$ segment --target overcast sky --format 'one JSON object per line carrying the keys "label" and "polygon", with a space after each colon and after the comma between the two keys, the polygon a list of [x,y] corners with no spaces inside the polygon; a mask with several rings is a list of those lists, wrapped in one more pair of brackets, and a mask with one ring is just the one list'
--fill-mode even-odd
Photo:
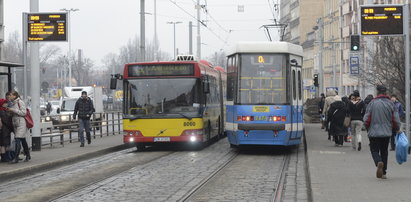
{"label": "overcast sky", "polygon": [[[101,65],[102,58],[109,53],[118,53],[120,47],[126,44],[129,39],[140,34],[140,0],[40,0],[40,12],[58,12],[63,8],[76,8],[80,10],[71,14],[71,32],[72,50],[83,49],[84,55],[92,59],[96,65]],[[267,0],[201,0],[201,4],[207,3],[207,8],[210,15],[206,16],[204,12],[201,13],[201,20],[208,20],[207,25],[212,31],[204,27],[201,28],[202,50],[202,58],[208,56],[216,51],[228,48],[223,43],[232,44],[238,41],[249,40],[263,41],[268,39],[260,27],[264,24],[270,24],[273,17]],[[173,55],[173,26],[166,22],[171,21],[181,21],[181,24],[176,25],[176,40],[180,53],[188,53],[188,22],[192,20],[195,25],[195,20],[169,0],[157,0],[157,23],[158,37],[161,49]],[[6,40],[10,33],[15,31],[22,32],[22,12],[29,12],[29,0],[4,0],[4,7],[5,34]],[[154,35],[154,15],[146,15],[146,42],[152,40]],[[192,15],[197,16],[194,7],[194,0],[173,0],[179,6]],[[154,13],[154,0],[146,0],[146,13]],[[63,51],[68,51],[68,42],[52,42],[62,47]],[[193,33],[194,54],[196,49],[196,29],[194,26]],[[244,5],[244,12],[238,12],[238,5]],[[277,31],[271,31],[276,35]]]}

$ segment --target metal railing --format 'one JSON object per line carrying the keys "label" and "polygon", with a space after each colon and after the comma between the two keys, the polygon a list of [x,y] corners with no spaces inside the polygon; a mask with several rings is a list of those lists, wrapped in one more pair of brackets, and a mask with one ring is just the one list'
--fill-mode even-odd
{"label": "metal railing", "polygon": [[[79,141],[79,132],[78,134],[79,126],[79,122],[77,119],[73,119],[71,115],[56,115],[52,116],[45,116],[41,118],[43,126],[41,130],[41,135],[43,136],[56,134],[57,135],[63,133],[64,135],[64,142],[68,142],[70,143]],[[95,139],[98,137],[102,138],[102,137],[111,135],[122,134],[122,113],[117,111],[117,112],[94,113],[90,122],[90,133],[92,138]],[[51,145],[56,142],[46,142],[41,145]],[[51,118],[47,121],[47,117]],[[53,124],[49,124],[50,121]]]}

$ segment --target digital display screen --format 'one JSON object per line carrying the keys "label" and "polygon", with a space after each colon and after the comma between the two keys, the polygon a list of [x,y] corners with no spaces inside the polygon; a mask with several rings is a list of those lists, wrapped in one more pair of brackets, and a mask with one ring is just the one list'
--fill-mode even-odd
{"label": "digital display screen", "polygon": [[189,76],[194,75],[194,65],[192,64],[156,64],[154,65],[129,65],[128,67],[128,71],[129,77],[134,77],[153,76]]}
{"label": "digital display screen", "polygon": [[361,6],[361,35],[403,35],[403,6],[394,6],[386,5],[384,6]]}
{"label": "digital display screen", "polygon": [[30,41],[67,41],[67,17],[66,13],[34,13],[28,14],[27,18],[28,26],[28,35],[27,40]]}

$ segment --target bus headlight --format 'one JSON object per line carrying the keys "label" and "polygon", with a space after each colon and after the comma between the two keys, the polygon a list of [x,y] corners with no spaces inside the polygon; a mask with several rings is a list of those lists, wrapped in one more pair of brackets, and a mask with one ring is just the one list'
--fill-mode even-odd
{"label": "bus headlight", "polygon": [[194,136],[191,136],[190,139],[191,142],[194,142],[198,139]]}
{"label": "bus headlight", "polygon": [[61,117],[61,121],[68,121],[69,120],[69,116],[64,115],[62,116]]}
{"label": "bus headlight", "polygon": [[134,142],[134,137],[130,137],[129,140],[129,142]]}

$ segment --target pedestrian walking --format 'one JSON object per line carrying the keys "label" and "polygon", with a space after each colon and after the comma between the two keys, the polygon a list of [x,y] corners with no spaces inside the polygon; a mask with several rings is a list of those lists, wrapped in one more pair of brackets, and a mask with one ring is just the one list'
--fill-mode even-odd
{"label": "pedestrian walking", "polygon": [[46,107],[47,116],[48,115],[50,115],[52,107],[51,103],[48,101]]}
{"label": "pedestrian walking", "polygon": [[6,148],[10,147],[11,139],[11,134],[13,131],[12,118],[12,114],[9,112],[7,112],[7,102],[9,102],[5,99],[0,99],[0,150],[1,162],[7,162],[11,160],[7,157],[6,152]]}
{"label": "pedestrian walking", "polygon": [[354,91],[353,94],[352,98],[349,104],[349,112],[351,120],[350,125],[352,137],[352,146],[354,150],[356,150],[360,151],[362,147],[361,142],[362,144],[362,136],[363,118],[365,114],[365,105],[363,100],[362,102],[360,95],[358,91]]}
{"label": "pedestrian walking", "polygon": [[[345,96],[344,96],[341,98],[345,105],[346,109],[346,117],[344,118],[349,118],[349,105],[351,98],[352,97],[353,97],[352,93],[349,97]],[[347,129],[347,131],[345,135],[344,136],[344,142],[349,142],[349,138],[347,137],[351,136],[351,132],[349,126],[345,125],[345,122],[344,125]]]}
{"label": "pedestrian walking", "polygon": [[92,143],[91,142],[90,125],[90,119],[92,115],[95,111],[92,101],[87,95],[87,91],[82,91],[81,97],[76,101],[74,110],[73,119],[76,119],[77,114],[78,114],[79,124],[79,131],[80,143],[81,141],[80,147],[84,147],[84,129],[86,132],[86,136],[88,144]]}
{"label": "pedestrian walking", "polygon": [[[322,111],[326,121],[325,123],[325,127],[326,131],[330,131],[329,130],[329,122],[327,121],[328,119],[328,111],[330,107],[330,106],[335,100],[336,95],[341,101],[341,99],[338,95],[336,91],[337,90],[332,89],[328,89],[326,93],[326,97],[325,99],[323,111]],[[328,140],[331,140],[331,134],[328,132]]]}
{"label": "pedestrian walking", "polygon": [[29,161],[31,158],[30,152],[28,146],[26,139],[27,132],[28,130],[26,126],[25,116],[26,114],[26,105],[20,97],[17,91],[11,91],[10,94],[11,105],[7,110],[11,112],[12,112],[12,122],[14,129],[15,139],[16,145],[15,152],[16,154],[14,159],[11,163],[18,163],[19,159],[19,155],[21,150],[21,146],[23,146],[23,150],[25,155],[26,156],[25,161]]}
{"label": "pedestrian walking", "polygon": [[372,157],[376,166],[377,166],[376,177],[379,178],[386,179],[388,155],[388,148],[390,137],[393,130],[399,133],[400,123],[398,112],[394,104],[386,94],[387,90],[385,86],[379,85],[377,87],[377,95],[368,105],[363,119],[368,132],[368,136],[370,141],[370,148]]}
{"label": "pedestrian walking", "polygon": [[[398,111],[399,117],[401,122],[405,122],[405,114],[403,105],[398,101],[397,96],[393,94],[392,96],[391,94],[391,102],[392,100],[395,106],[397,111]],[[390,150],[393,151],[395,150],[395,137],[397,133],[397,131],[393,130],[392,133],[390,140]]]}
{"label": "pedestrian walking", "polygon": [[324,129],[325,128],[324,123],[325,122],[324,119],[323,111],[325,102],[325,97],[324,93],[321,93],[320,100],[318,104],[318,110],[321,117],[320,119],[321,125],[321,129]]}
{"label": "pedestrian walking", "polygon": [[334,97],[335,101],[331,104],[327,114],[328,120],[326,121],[330,122],[329,134],[330,133],[333,137],[334,135],[335,146],[343,146],[344,138],[344,137],[347,133],[347,127],[344,126],[344,120],[346,116],[347,112],[346,104],[342,101],[340,97],[338,95]]}

